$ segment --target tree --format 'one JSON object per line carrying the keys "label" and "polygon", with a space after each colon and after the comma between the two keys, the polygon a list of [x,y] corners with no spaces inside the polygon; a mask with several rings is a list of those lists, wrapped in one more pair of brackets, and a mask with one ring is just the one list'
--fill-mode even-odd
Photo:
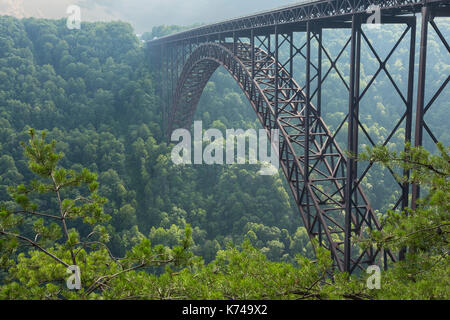
{"label": "tree", "polygon": [[[178,266],[188,262],[192,255],[188,249],[191,243],[191,231],[189,225],[185,229],[185,234],[180,246],[176,246],[171,249],[163,246],[151,247],[150,241],[145,237],[122,258],[114,257],[106,244],[109,238],[106,223],[111,217],[102,210],[106,200],[97,194],[98,184],[97,175],[86,169],[77,172],[59,167],[58,163],[65,155],[55,152],[56,141],[46,144],[44,131],[40,136],[31,128],[29,132],[30,138],[28,144],[23,143],[30,170],[38,177],[27,185],[22,184],[9,190],[14,201],[2,205],[0,211],[0,259],[1,267],[8,270],[8,283],[0,287],[0,299],[54,299],[58,298],[75,299],[84,299],[99,298],[113,286],[120,286],[127,274],[150,267],[172,264]],[[67,270],[71,265],[80,267],[83,288],[77,291],[71,291],[66,286]],[[50,210],[39,211],[39,205],[45,202],[53,204]]]}
{"label": "tree", "polygon": [[377,162],[390,167],[396,167],[404,170],[405,174],[396,178],[401,183],[408,183],[420,186],[423,196],[419,201],[415,210],[409,208],[402,212],[388,211],[383,219],[384,229],[380,231],[374,231],[371,238],[363,242],[363,245],[372,244],[398,252],[408,248],[404,261],[399,262],[385,274],[383,283],[386,289],[379,292],[378,297],[392,299],[448,299],[450,282],[449,236],[450,230],[450,149],[439,142],[438,147],[439,154],[433,155],[423,147],[412,147],[408,144],[405,151],[400,153],[391,151],[386,147],[368,148],[366,152],[359,156],[359,161],[366,161]]}

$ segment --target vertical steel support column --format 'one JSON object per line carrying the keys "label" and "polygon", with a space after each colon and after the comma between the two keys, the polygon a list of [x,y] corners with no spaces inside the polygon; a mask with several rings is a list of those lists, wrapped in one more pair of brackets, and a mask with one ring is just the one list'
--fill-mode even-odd
{"label": "vertical steel support column", "polygon": [[[360,30],[361,26],[360,17],[353,15],[352,20],[351,52],[350,71],[350,83],[349,106],[348,141],[348,150],[352,153],[356,154],[358,150],[357,138],[358,134],[358,115],[359,93],[360,71],[360,60],[361,38],[361,34]],[[346,205],[345,216],[345,229],[344,252],[344,272],[351,272],[351,259],[352,249],[351,245],[353,197],[354,193],[354,183],[357,176],[357,171],[356,162],[351,156],[347,161],[347,172],[345,194],[345,201]]]}
{"label": "vertical steel support column", "polygon": [[[290,61],[289,66],[289,73],[292,81],[292,87],[293,87],[297,86],[294,84],[295,80],[294,75],[294,59],[298,52],[293,51],[297,49],[296,48],[294,44],[294,32],[290,32],[289,37],[290,50],[289,57]],[[300,103],[301,97],[297,96],[297,100],[298,100],[295,104],[295,112],[298,112],[299,110]]]}
{"label": "vertical steel support column", "polygon": [[[307,21],[306,32],[307,41],[306,66],[306,84],[305,93],[306,97],[304,114],[305,132],[304,155],[304,170],[305,176],[304,187],[307,191],[310,185],[310,131],[311,133],[310,124],[310,104],[311,68],[311,23]],[[307,192],[305,192],[306,196],[306,207],[308,219],[308,228],[310,233],[313,232],[312,227],[312,218],[311,214],[310,199]]]}
{"label": "vertical steel support column", "polygon": [[[167,48],[167,45],[164,45],[165,68],[163,77],[164,81],[165,91],[166,95],[165,112],[167,116],[167,120],[169,123],[170,113],[171,115],[170,106],[170,101],[169,80],[169,76],[168,78],[169,72],[169,56]],[[170,135],[169,131],[168,133],[167,131],[167,135]],[[168,125],[166,130],[168,130],[169,126]]]}
{"label": "vertical steel support column", "polygon": [[317,106],[318,116],[321,117],[322,113],[322,46],[321,48],[322,42],[322,27],[318,26],[317,32],[318,48],[318,55],[317,68],[318,66],[317,75],[318,82],[317,95]]}
{"label": "vertical steel support column", "polygon": [[180,73],[181,75],[181,72],[185,63],[185,57],[186,59],[185,55],[186,49],[185,41],[183,41],[182,44],[182,64]]}
{"label": "vertical steel support column", "polygon": [[[178,65],[179,54],[178,51],[178,47],[175,43],[174,47],[175,63],[175,79],[179,78],[178,77],[179,66]],[[175,86],[174,89],[174,93],[176,89],[176,87]]]}
{"label": "vertical steel support column", "polygon": [[[359,108],[360,102],[360,82],[361,74],[360,70],[361,66],[361,27],[361,21],[360,17],[357,17],[356,52],[355,80],[355,90],[354,95],[355,99],[354,106],[354,123],[352,136],[353,138],[353,144],[354,150],[351,151],[357,154],[359,149],[359,116],[360,112]],[[356,189],[357,184],[359,184],[358,167],[358,163],[356,160],[353,164],[353,172],[352,176],[354,177],[355,186],[352,185],[352,193],[354,197],[355,206],[358,206],[358,194]],[[360,228],[360,215],[356,213],[356,220],[357,224],[356,228]]]}
{"label": "vertical steel support column", "polygon": [[[406,118],[405,135],[405,144],[411,143],[412,137],[412,128],[413,106],[414,80],[416,44],[416,18],[410,23],[409,22],[411,39],[410,40],[410,49],[409,66],[408,83],[407,106]],[[402,212],[409,206],[409,192],[410,184],[406,182],[403,185],[403,190],[402,195],[403,199],[402,204]],[[406,248],[405,248],[400,251],[399,256],[399,260],[405,260]],[[404,170],[404,174],[408,179],[410,176],[410,170]]]}
{"label": "vertical steel support column", "polygon": [[[311,26],[310,22],[307,22],[306,31],[307,40],[306,65],[306,86],[305,90],[306,100],[304,118],[305,116],[305,132],[304,157],[305,161],[304,165],[305,179],[305,185],[309,184],[310,176],[310,168],[309,164],[310,160],[309,154],[310,144],[310,102],[311,70]],[[307,203],[308,210],[309,212],[309,203]],[[309,224],[311,225],[311,220]]]}
{"label": "vertical steel support column", "polygon": [[251,72],[253,80],[255,77],[255,42],[254,29],[251,29],[251,37],[250,41],[251,45],[251,64],[252,68]]}
{"label": "vertical steel support column", "polygon": [[290,50],[290,54],[289,59],[290,59],[289,68],[289,73],[292,79],[294,79],[294,74],[293,63],[294,63],[293,59],[294,55],[294,45],[293,32],[290,32],[289,35]]}
{"label": "vertical steel support column", "polygon": [[237,39],[236,34],[237,33],[233,32],[233,54],[236,55],[237,55]]}
{"label": "vertical steel support column", "polygon": [[279,66],[279,41],[278,26],[275,26],[275,98],[274,96],[275,103],[274,101],[275,106],[276,120],[278,120],[279,114],[279,71],[280,73]]}
{"label": "vertical steel support column", "polygon": [[[430,19],[430,10],[428,6],[424,6],[422,9],[422,26],[421,33],[420,56],[419,66],[418,83],[418,89],[417,106],[416,117],[415,140],[415,147],[422,146],[423,142],[423,130],[425,98],[426,69],[427,63],[427,53],[428,31],[428,26]],[[412,203],[411,205],[414,211],[417,207],[417,201],[420,196],[420,187],[414,183],[412,194]]]}
{"label": "vertical steel support column", "polygon": [[170,46],[170,61],[171,79],[171,93],[170,95],[171,99],[170,104],[172,104],[173,100],[173,95],[175,90],[174,83],[174,50],[173,46]]}
{"label": "vertical steel support column", "polygon": [[[164,65],[165,67],[164,59],[165,55],[164,54],[164,44],[161,44],[160,49],[160,67],[159,65],[160,75],[161,79],[164,79]],[[166,113],[168,108],[167,107],[166,102],[162,104],[162,129],[163,137],[167,130],[167,126],[166,122],[167,120]],[[162,80],[160,86],[160,93],[161,103],[163,99],[165,100],[164,88],[165,86],[164,80]]]}
{"label": "vertical steel support column", "polygon": [[[317,27],[317,35],[318,49],[317,68],[318,66],[317,75],[317,103],[316,108],[317,106],[318,117],[321,117],[322,110],[322,28],[319,24]],[[322,224],[318,223],[318,237],[319,245],[322,245]]]}

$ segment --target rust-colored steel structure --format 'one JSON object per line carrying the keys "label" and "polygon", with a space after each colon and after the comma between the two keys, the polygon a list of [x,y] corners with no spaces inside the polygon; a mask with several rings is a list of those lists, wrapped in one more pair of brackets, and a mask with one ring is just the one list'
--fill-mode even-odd
{"label": "rust-colored steel structure", "polygon": [[[413,131],[416,41],[416,19],[420,12],[422,17],[414,145],[422,145],[424,131],[437,143],[434,133],[424,121],[424,116],[449,83],[450,74],[429,102],[425,101],[428,29],[431,25],[450,54],[449,45],[434,21],[435,17],[450,17],[450,1],[436,0],[330,0],[325,1],[305,1],[295,5],[197,28],[147,42],[151,59],[160,70],[159,93],[164,106],[162,121],[168,134],[178,128],[190,128],[198,102],[208,81],[219,66],[224,67],[238,83],[250,102],[258,118],[270,137],[273,129],[280,129],[280,163],[310,238],[329,250],[339,270],[354,273],[368,265],[381,264],[386,268],[390,262],[403,257],[379,248],[360,249],[354,241],[371,231],[383,229],[360,184],[373,164],[359,171],[356,161],[346,155],[346,151],[358,153],[359,135],[363,134],[371,144],[376,144],[361,122],[358,105],[381,72],[385,73],[404,104],[404,113],[383,144],[387,145],[401,128],[405,133],[405,142],[412,142]],[[348,114],[334,133],[329,130],[322,116],[322,86],[332,70],[336,72],[348,91],[348,105],[341,107]],[[362,27],[371,14],[366,10],[375,5],[380,11],[382,24],[403,24],[405,30],[385,60],[380,57]],[[385,65],[403,41],[408,41],[409,50],[407,91],[405,95]],[[360,87],[361,59],[361,47],[364,42],[379,63],[379,68],[363,91]],[[337,57],[333,60],[323,40],[323,34],[339,28],[351,29],[351,34]],[[403,209],[409,206],[415,207],[420,192],[418,187],[398,184],[403,193],[393,209]],[[294,80],[294,57],[305,59],[305,82],[300,84]],[[337,63],[347,48],[350,48],[349,77],[344,76]],[[347,145],[342,148],[336,143],[336,137],[346,123],[348,127]],[[306,41],[299,43],[293,35],[303,34]],[[289,57],[281,57],[281,48],[288,48]],[[329,62],[324,70],[324,61]]]}

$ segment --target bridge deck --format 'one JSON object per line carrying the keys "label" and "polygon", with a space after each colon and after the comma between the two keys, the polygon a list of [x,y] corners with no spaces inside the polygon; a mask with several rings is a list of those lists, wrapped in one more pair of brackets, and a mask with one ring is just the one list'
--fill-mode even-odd
{"label": "bridge deck", "polygon": [[450,7],[450,0],[393,0],[389,1],[381,0],[351,0],[347,1],[339,0],[318,0],[314,1],[306,1],[246,16],[236,18],[196,28],[157,39],[148,42],[151,46],[202,37],[212,37],[220,35],[223,37],[231,37],[235,33],[241,33],[240,36],[246,35],[249,30],[262,30],[268,27],[279,26],[290,26],[304,22],[311,21],[318,21],[329,22],[330,20],[339,21],[346,21],[350,20],[353,14],[364,14],[370,6],[375,5],[380,7],[383,15],[401,15],[419,12],[424,5],[437,6],[448,11]]}

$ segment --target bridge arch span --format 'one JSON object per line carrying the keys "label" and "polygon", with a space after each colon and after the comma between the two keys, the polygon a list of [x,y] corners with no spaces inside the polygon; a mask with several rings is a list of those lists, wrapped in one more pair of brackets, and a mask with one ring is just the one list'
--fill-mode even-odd
{"label": "bridge arch span", "polygon": [[[347,205],[345,201],[346,158],[332,134],[312,104],[307,102],[304,92],[281,64],[277,65],[274,58],[262,50],[242,43],[236,44],[202,43],[194,50],[185,63],[178,82],[169,119],[169,135],[176,128],[190,128],[198,102],[207,83],[219,66],[223,66],[237,82],[250,102],[258,118],[270,138],[272,129],[280,129],[280,164],[299,210],[304,224],[311,239],[316,239],[324,247],[330,250],[338,268],[344,271],[344,250],[345,224],[344,213]],[[357,226],[353,232],[353,236],[360,237],[367,235],[368,230],[376,229],[381,231],[381,226],[360,185],[355,192],[360,200],[351,217],[353,225]],[[375,260],[380,255],[378,251],[371,249],[362,251],[354,244],[351,257],[352,272],[365,265],[370,265],[381,262]]]}
{"label": "bridge arch span", "polygon": [[[230,45],[225,45],[214,43],[206,43],[198,46],[195,51],[191,54],[184,66],[178,82],[174,97],[174,102],[172,108],[171,116],[169,120],[169,132],[177,128],[189,128],[192,123],[196,108],[206,85],[214,73],[220,66],[224,67],[239,85],[250,102],[254,110],[257,111],[257,99],[262,99],[259,103],[263,102],[270,111],[274,121],[275,114],[271,107],[270,103],[260,86],[258,82],[253,79],[251,73],[242,61],[240,57],[234,54]],[[259,119],[263,125],[264,126],[262,119]]]}

